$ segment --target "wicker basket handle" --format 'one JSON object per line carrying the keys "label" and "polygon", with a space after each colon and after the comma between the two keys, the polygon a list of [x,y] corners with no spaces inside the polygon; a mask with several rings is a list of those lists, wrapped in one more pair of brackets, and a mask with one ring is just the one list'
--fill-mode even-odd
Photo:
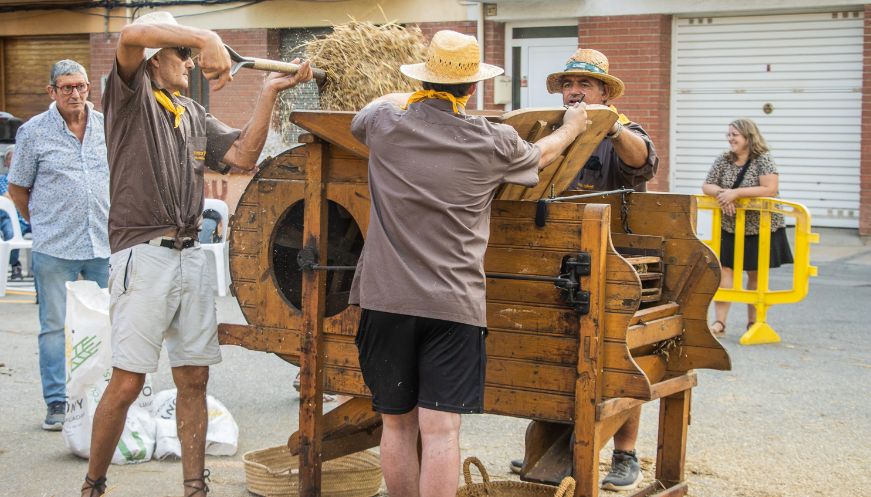
{"label": "wicker basket handle", "polygon": [[466,458],[463,464],[463,473],[466,485],[469,486],[473,485],[470,469],[471,464],[475,465],[482,477],[484,484],[489,485],[490,481],[489,475],[486,469],[479,459],[471,455],[470,457]]}
{"label": "wicker basket handle", "polygon": [[570,476],[566,476],[561,482],[559,486],[554,494],[554,497],[571,497],[574,495],[576,484],[575,480]]}

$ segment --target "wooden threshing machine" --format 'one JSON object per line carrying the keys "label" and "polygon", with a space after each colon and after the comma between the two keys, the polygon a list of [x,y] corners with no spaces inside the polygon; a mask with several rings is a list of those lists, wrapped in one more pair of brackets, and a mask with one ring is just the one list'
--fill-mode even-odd
{"label": "wooden threshing machine", "polygon": [[[490,242],[486,256],[488,325],[485,412],[537,420],[528,431],[523,479],[556,483],[562,474],[570,471],[578,481],[576,496],[591,497],[598,494],[598,452],[623,422],[645,402],[660,399],[659,436],[655,483],[634,495],[685,495],[684,464],[691,395],[697,368],[730,369],[729,356],[707,328],[706,314],[721,277],[716,255],[694,235],[695,199],[689,195],[636,193],[546,202],[503,199],[537,199],[550,190],[561,192],[560,165],[583,163],[615,119],[613,112],[604,109],[588,112],[593,124],[561,158],[542,172],[542,183],[535,189],[505,188],[492,203]],[[362,247],[368,223],[367,149],[350,135],[351,112],[295,112],[290,119],[310,133],[301,137],[302,144],[264,162],[243,194],[231,222],[230,265],[235,294],[249,325],[220,325],[220,343],[273,353],[301,368],[299,431],[290,435],[289,448],[300,456],[300,496],[320,496],[321,462],[379,445],[381,418],[372,411],[360,370],[354,341],[360,309],[346,305],[355,263]],[[527,110],[493,118],[513,125],[532,142],[550,133],[561,119],[562,110]],[[323,415],[322,392],[350,395],[354,398]]]}

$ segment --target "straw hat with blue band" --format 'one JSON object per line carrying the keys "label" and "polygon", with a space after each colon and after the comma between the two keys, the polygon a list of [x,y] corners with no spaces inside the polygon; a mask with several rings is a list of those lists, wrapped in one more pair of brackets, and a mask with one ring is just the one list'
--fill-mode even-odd
{"label": "straw hat with blue band", "polygon": [[562,76],[573,75],[585,76],[597,79],[605,83],[608,88],[608,101],[613,100],[619,97],[624,93],[625,85],[620,79],[608,74],[609,64],[607,57],[599,51],[591,49],[579,49],[568,59],[564,71],[551,74],[547,77],[547,88],[550,93],[561,93]]}

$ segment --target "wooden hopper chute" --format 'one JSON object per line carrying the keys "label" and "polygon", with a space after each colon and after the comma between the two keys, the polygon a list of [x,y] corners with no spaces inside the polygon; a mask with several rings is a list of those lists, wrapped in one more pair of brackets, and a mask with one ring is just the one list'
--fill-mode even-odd
{"label": "wooden hopper chute", "polygon": [[[633,193],[624,198],[608,196],[550,203],[544,225],[536,224],[536,202],[497,199],[492,203],[490,239],[485,259],[487,278],[488,356],[484,411],[536,420],[528,432],[525,479],[551,482],[561,473],[572,472],[578,481],[576,496],[592,497],[598,494],[598,451],[619,426],[646,401],[661,399],[658,482],[670,490],[658,495],[683,495],[686,489],[683,473],[690,392],[696,380],[693,368],[729,369],[729,357],[707,328],[704,316],[719,283],[719,266],[715,255],[693,235],[694,199],[687,195]],[[368,226],[367,149],[350,135],[351,112],[294,112],[292,121],[312,133],[301,137],[302,144],[264,162],[242,196],[230,226],[230,260],[233,288],[248,325],[219,325],[220,343],[274,353],[301,368],[300,430],[289,437],[289,447],[300,456],[300,496],[319,496],[321,462],[379,444],[380,417],[370,410],[367,390],[361,378],[354,341],[360,309],[345,306],[353,270],[323,271],[318,266],[354,267]],[[529,136],[538,122],[554,123],[562,111],[528,110],[501,119],[521,127],[521,136]],[[616,117],[609,113],[591,113],[591,134],[604,134]],[[354,398],[323,415],[322,392],[350,395]],[[596,145],[587,137],[574,148],[582,164]],[[637,495],[654,495],[648,488]]]}

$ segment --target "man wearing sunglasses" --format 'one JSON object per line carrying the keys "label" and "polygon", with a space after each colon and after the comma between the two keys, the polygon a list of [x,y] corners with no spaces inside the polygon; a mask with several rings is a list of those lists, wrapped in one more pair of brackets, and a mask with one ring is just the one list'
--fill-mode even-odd
{"label": "man wearing sunglasses", "polygon": [[197,239],[198,223],[204,206],[204,167],[226,174],[231,166],[252,170],[264,145],[277,94],[313,77],[306,61],[295,75],[271,74],[266,77],[251,118],[242,130],[231,128],[209,115],[198,103],[180,94],[189,87],[189,73],[193,69],[192,48],[205,77],[213,82],[214,91],[231,81],[231,60],[219,36],[211,31],[179,25],[167,11],[147,14],[121,30],[114,66],[108,77],[103,101],[106,113],[106,138],[111,171],[109,229],[111,250],[110,299],[113,357],[113,375],[96,411],[93,426],[89,467],[80,495],[94,497],[106,493],[106,472],[124,427],[126,412],[143,387],[145,373],[155,372],[164,341],[177,389],[177,423],[182,455],[184,497],[204,497],[208,491],[204,457],[207,422],[206,391],[210,366],[222,360],[217,337],[214,292],[214,265],[209,265]]}
{"label": "man wearing sunglasses", "polygon": [[33,117],[17,130],[16,148],[8,177],[10,195],[24,219],[31,222],[35,284],[39,292],[39,363],[43,394],[47,407],[47,413],[42,425],[42,429],[55,431],[62,430],[66,409],[65,354],[64,326],[66,307],[66,282],[80,278],[96,281],[102,288],[107,286],[109,247],[107,229],[107,219],[109,208],[109,170],[107,161],[103,115],[93,109],[88,99],[90,89],[86,69],[73,60],[61,60],[52,65],[47,93],[53,102],[47,111]]}

